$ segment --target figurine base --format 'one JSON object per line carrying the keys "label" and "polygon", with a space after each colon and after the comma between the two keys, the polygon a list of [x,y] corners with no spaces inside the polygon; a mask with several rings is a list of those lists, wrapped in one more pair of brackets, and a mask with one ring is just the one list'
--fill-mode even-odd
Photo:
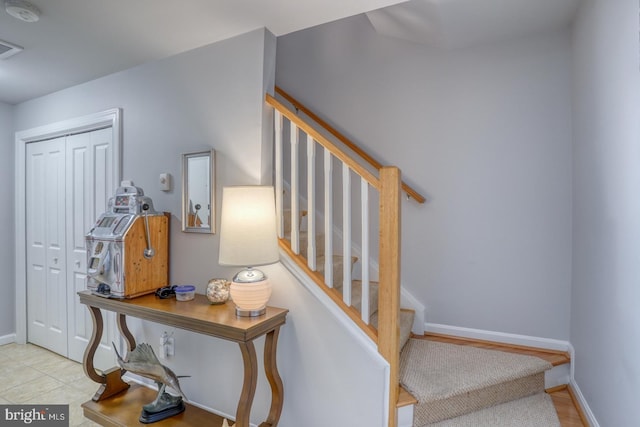
{"label": "figurine base", "polygon": [[139,420],[141,423],[148,424],[160,421],[165,419],[179,414],[185,411],[185,405],[181,400],[178,406],[168,408],[158,412],[149,412],[144,409],[142,411]]}

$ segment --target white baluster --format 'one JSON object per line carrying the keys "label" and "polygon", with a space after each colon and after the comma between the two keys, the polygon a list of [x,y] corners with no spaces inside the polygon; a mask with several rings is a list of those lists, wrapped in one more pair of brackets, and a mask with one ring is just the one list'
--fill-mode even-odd
{"label": "white baluster", "polygon": [[343,300],[347,306],[351,306],[351,253],[351,190],[350,169],[344,162],[342,166],[343,177],[342,181],[343,187]]}
{"label": "white baluster", "polygon": [[333,179],[332,156],[330,150],[326,148],[324,150],[324,221],[325,243],[325,265],[324,269],[325,283],[328,287],[333,288],[333,282],[333,201]]}
{"label": "white baluster", "polygon": [[316,242],[315,207],[315,144],[313,138],[309,135],[307,135],[307,218],[307,262],[310,269],[314,271],[316,270]]}
{"label": "white baluster", "polygon": [[299,139],[297,126],[291,123],[290,139],[291,147],[291,181],[290,185],[291,189],[291,249],[296,254],[300,254],[299,245],[299,220],[300,216],[299,209],[299,181],[298,146]]}
{"label": "white baluster", "polygon": [[283,119],[282,114],[277,110],[275,110],[274,119],[275,145],[275,192],[276,208],[277,226],[278,238],[284,238],[284,226],[283,203],[283,151],[282,141],[283,139],[282,131]]}
{"label": "white baluster", "polygon": [[367,324],[369,324],[370,318],[370,311],[369,307],[370,291],[369,262],[369,187],[367,181],[361,178],[361,227],[362,242],[361,264],[362,272],[361,276],[362,282],[362,287],[361,316],[363,321]]}

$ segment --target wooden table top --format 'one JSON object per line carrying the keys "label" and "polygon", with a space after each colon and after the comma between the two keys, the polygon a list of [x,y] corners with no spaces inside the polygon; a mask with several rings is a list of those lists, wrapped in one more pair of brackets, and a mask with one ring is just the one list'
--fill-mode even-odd
{"label": "wooden table top", "polygon": [[264,334],[285,323],[288,310],[274,307],[267,307],[265,315],[253,317],[240,317],[236,315],[233,302],[217,305],[210,304],[205,295],[196,294],[194,300],[188,301],[178,301],[174,298],[161,299],[152,294],[122,300],[102,297],[93,294],[89,291],[81,291],[77,293],[80,298],[80,302],[86,305],[122,314],[224,339],[237,342],[245,342],[250,341]]}

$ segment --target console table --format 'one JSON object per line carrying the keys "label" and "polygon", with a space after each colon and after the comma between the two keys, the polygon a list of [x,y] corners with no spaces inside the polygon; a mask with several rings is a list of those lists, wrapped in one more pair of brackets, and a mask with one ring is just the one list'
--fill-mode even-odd
{"label": "console table", "polygon": [[[93,320],[93,333],[84,355],[83,365],[86,376],[101,385],[93,398],[82,405],[85,417],[103,425],[129,427],[133,425],[145,425],[137,421],[143,404],[150,402],[155,395],[153,391],[138,385],[131,386],[120,378],[126,371],[116,367],[102,373],[95,369],[93,359],[103,333],[103,323],[101,309],[116,312],[118,329],[125,339],[129,352],[135,348],[136,343],[126,324],[126,315],[211,336],[238,343],[243,358],[244,376],[242,391],[237,408],[235,425],[239,427],[249,427],[250,413],[256,389],[258,366],[254,342],[256,338],[266,335],[264,350],[264,369],[272,394],[270,410],[267,419],[259,427],[277,427],[283,404],[283,384],[277,368],[276,359],[277,342],[280,328],[285,322],[288,310],[267,306],[266,314],[256,317],[236,317],[234,304],[211,305],[204,295],[197,294],[192,301],[177,301],[173,298],[160,300],[153,294],[125,300],[110,299],[94,295],[87,291],[80,291],[80,303],[87,305]],[[188,404],[184,413],[152,424],[156,426],[222,425],[223,418]]]}

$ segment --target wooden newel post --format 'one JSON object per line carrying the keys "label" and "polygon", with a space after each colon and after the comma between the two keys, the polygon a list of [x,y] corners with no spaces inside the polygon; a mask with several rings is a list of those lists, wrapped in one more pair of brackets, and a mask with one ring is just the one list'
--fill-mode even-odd
{"label": "wooden newel post", "polygon": [[378,335],[378,347],[380,354],[390,363],[390,373],[389,414],[388,427],[397,427],[397,405],[399,389],[399,361],[400,357],[399,338],[400,295],[401,231],[401,173],[397,167],[385,167],[380,170],[380,216],[379,271],[380,293],[378,305],[379,318]]}

